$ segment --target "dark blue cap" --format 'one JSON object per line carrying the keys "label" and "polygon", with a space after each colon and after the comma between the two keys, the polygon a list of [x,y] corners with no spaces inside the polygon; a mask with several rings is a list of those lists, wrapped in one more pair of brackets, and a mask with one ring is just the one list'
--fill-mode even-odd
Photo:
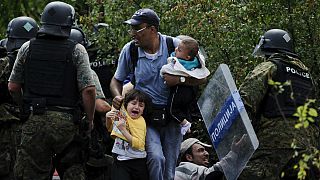
{"label": "dark blue cap", "polygon": [[145,9],[141,9],[135,12],[133,16],[128,20],[123,22],[130,25],[138,25],[142,23],[146,23],[150,25],[152,25],[159,26],[160,20],[160,19],[156,13],[153,10],[146,8]]}

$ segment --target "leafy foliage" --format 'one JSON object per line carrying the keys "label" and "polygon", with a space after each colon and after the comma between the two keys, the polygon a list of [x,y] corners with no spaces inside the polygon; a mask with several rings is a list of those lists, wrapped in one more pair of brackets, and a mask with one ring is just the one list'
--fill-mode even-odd
{"label": "leafy foliage", "polygon": [[[320,153],[319,149],[316,148],[318,147],[308,147],[308,153],[302,153],[301,156],[302,157],[294,167],[294,169],[298,169],[298,179],[302,180],[306,178],[307,174],[307,170],[310,169],[310,166],[313,166],[320,170]],[[299,129],[300,128],[304,128],[306,131],[309,126],[310,123],[314,123],[315,122],[314,118],[318,117],[318,114],[316,110],[311,105],[315,103],[315,100],[310,100],[302,106],[298,106],[296,113],[294,113],[294,116],[299,117],[298,122],[295,126],[295,128]],[[297,148],[296,143],[294,140],[291,145],[291,147],[295,149]],[[298,150],[295,151],[295,156],[299,156]]]}

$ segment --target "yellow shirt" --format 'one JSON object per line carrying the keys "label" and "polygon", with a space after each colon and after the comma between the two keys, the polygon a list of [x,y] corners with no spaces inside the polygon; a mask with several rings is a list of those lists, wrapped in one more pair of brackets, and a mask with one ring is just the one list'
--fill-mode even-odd
{"label": "yellow shirt", "polygon": [[[131,135],[132,137],[132,148],[144,151],[145,150],[146,130],[146,123],[143,117],[141,115],[140,117],[136,119],[132,119],[128,114],[126,110],[124,110],[124,107],[121,107],[120,113],[122,113],[125,115],[126,119],[126,125],[127,129]],[[126,141],[128,140],[125,138],[117,127],[117,121],[113,121],[113,125],[112,126],[113,128],[111,132],[111,136],[114,138],[118,137]]]}

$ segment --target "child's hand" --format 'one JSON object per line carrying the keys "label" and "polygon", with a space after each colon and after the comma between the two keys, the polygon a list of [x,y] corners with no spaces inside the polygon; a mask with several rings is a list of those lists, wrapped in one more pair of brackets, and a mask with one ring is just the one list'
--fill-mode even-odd
{"label": "child's hand", "polygon": [[119,118],[117,125],[118,129],[121,130],[127,129],[126,128],[126,119],[122,118]]}
{"label": "child's hand", "polygon": [[106,113],[106,118],[109,119],[107,118],[111,119],[115,119],[116,115],[118,114],[118,110],[114,109]]}

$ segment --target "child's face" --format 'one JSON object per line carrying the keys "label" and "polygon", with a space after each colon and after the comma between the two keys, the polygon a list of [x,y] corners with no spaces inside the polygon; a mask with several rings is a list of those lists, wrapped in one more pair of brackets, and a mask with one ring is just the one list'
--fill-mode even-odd
{"label": "child's face", "polygon": [[189,52],[189,51],[186,47],[184,43],[181,43],[176,47],[175,52],[176,57],[181,59],[188,60],[190,59]]}
{"label": "child's face", "polygon": [[129,101],[127,107],[127,111],[129,115],[132,119],[134,119],[138,118],[142,115],[145,108],[145,104],[144,102],[140,102],[136,99],[134,100]]}

